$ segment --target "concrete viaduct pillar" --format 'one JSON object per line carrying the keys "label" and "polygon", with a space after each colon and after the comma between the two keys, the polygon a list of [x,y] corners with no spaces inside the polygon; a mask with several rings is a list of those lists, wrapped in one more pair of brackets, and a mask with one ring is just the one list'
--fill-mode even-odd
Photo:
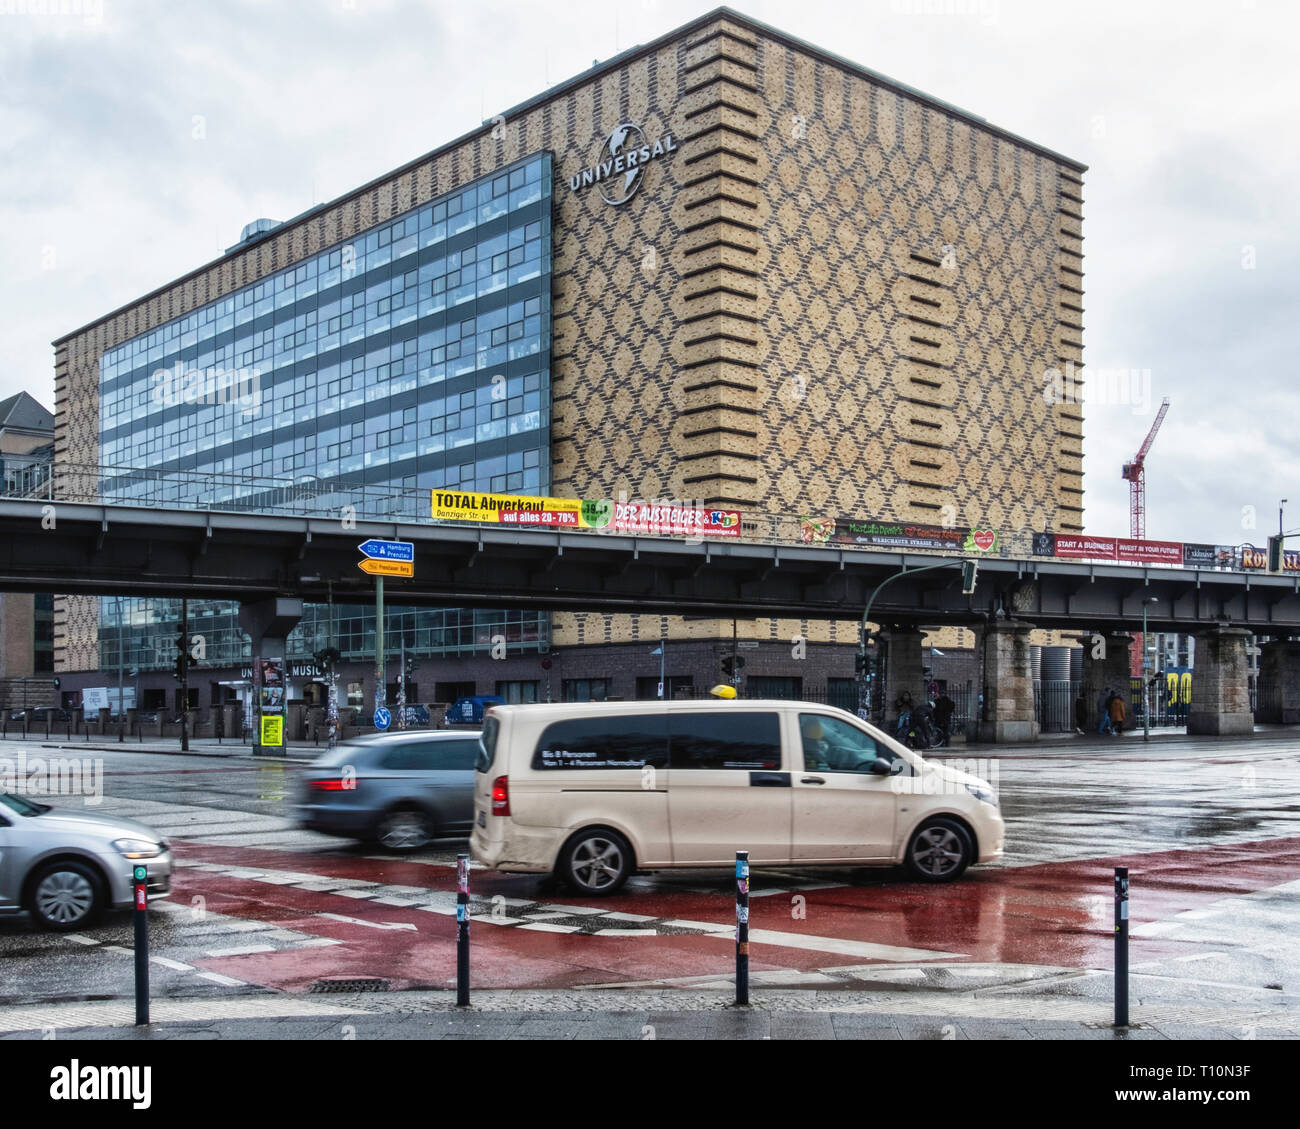
{"label": "concrete viaduct pillar", "polygon": [[895,703],[900,694],[906,689],[915,705],[925,700],[925,684],[922,651],[923,632],[915,627],[883,626],[879,637],[884,654],[883,709],[888,729],[892,732],[899,715]]}
{"label": "concrete viaduct pillar", "polygon": [[1257,689],[1257,705],[1256,716],[1259,721],[1274,724],[1300,724],[1300,641],[1283,639],[1264,644],[1260,649]]}
{"label": "concrete viaduct pillar", "polygon": [[983,717],[979,725],[979,740],[986,742],[1025,742],[1037,740],[1039,725],[1035,710],[1033,676],[1030,658],[1029,637],[1034,625],[1020,620],[998,620],[987,625],[982,632],[985,701]]}
{"label": "concrete viaduct pillar", "polygon": [[1254,720],[1250,707],[1246,645],[1251,632],[1243,628],[1219,627],[1200,632],[1195,635],[1195,657],[1192,681],[1192,700],[1188,717],[1188,733],[1202,735],[1250,734],[1253,730]]}
{"label": "concrete viaduct pillar", "polygon": [[1086,733],[1096,735],[1100,729],[1103,703],[1108,691],[1118,692],[1124,699],[1126,710],[1126,727],[1131,730],[1134,723],[1130,689],[1131,684],[1130,649],[1135,641],[1127,634],[1095,634],[1077,636],[1084,650],[1081,684],[1081,690],[1087,710]]}
{"label": "concrete viaduct pillar", "polygon": [[[250,636],[253,672],[252,733],[252,752],[256,755],[283,755],[285,751],[284,736],[287,708],[285,697],[287,690],[286,651],[287,637],[302,618],[304,603],[301,598],[274,597],[255,602],[241,604],[238,617],[240,626]],[[264,709],[261,701],[262,681],[262,661],[266,659],[281,659],[279,704],[269,701]],[[281,743],[263,745],[260,716],[281,718]]]}

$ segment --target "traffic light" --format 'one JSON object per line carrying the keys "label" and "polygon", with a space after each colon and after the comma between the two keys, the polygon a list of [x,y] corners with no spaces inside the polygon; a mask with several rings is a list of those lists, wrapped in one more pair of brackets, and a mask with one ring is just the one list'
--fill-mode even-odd
{"label": "traffic light", "polygon": [[979,560],[967,560],[962,562],[962,592],[967,595],[974,594],[976,585]]}
{"label": "traffic light", "polygon": [[174,667],[174,675],[177,681],[185,682],[188,654],[188,641],[186,632],[180,631],[177,637],[177,655]]}
{"label": "traffic light", "polygon": [[859,678],[863,677],[867,672],[867,657],[865,653],[860,652],[855,655],[855,676]]}
{"label": "traffic light", "polygon": [[723,658],[721,666],[725,676],[730,679],[734,679],[745,664],[744,658],[738,656],[730,655]]}
{"label": "traffic light", "polygon": [[313,661],[322,674],[328,675],[341,661],[342,657],[341,652],[333,646],[328,646],[314,653]]}
{"label": "traffic light", "polygon": [[1282,555],[1283,541],[1281,536],[1270,536],[1267,543],[1268,571],[1273,572],[1280,572],[1282,568]]}

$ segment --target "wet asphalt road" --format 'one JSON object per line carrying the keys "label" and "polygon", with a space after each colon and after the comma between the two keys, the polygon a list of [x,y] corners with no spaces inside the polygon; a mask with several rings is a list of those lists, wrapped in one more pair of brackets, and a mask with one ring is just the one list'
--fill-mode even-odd
{"label": "wet asphalt road", "polygon": [[[1300,739],[1259,734],[1247,741],[1161,741],[1144,747],[1140,737],[1049,751],[972,752],[973,769],[997,785],[1008,827],[1008,857],[948,887],[922,887],[893,872],[773,871],[754,875],[755,982],[786,986],[1023,992],[1043,1008],[1054,998],[1109,992],[1112,905],[1110,867],[1128,864],[1133,871],[1133,967],[1140,994],[1169,1003],[1300,1009],[1300,956],[1290,939],[1300,922]],[[103,757],[105,797],[96,810],[139,818],[178,842],[173,896],[151,913],[154,995],[223,995],[272,989],[305,992],[335,977],[377,977],[393,988],[445,987],[454,973],[454,859],[465,843],[447,842],[404,859],[294,828],[291,813],[299,765],[113,750],[85,755]],[[475,979],[483,987],[567,988],[603,984],[705,987],[724,983],[732,961],[730,884],[724,876],[697,872],[639,877],[614,899],[582,900],[543,880],[475,872]],[[0,1004],[125,996],[131,992],[131,922],[121,914],[78,936],[39,933],[26,917],[0,918]],[[31,743],[28,757],[51,751]]]}

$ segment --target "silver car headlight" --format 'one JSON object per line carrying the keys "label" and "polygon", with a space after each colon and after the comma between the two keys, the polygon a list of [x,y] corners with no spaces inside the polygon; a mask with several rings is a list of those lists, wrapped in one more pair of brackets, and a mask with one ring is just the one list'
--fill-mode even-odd
{"label": "silver car headlight", "polygon": [[113,841],[112,845],[126,858],[134,860],[141,859],[155,858],[167,852],[167,846],[166,842],[158,843],[140,839],[123,838]]}
{"label": "silver car headlight", "polygon": [[969,792],[978,799],[995,807],[999,806],[997,795],[989,788],[982,784],[965,783],[965,787]]}

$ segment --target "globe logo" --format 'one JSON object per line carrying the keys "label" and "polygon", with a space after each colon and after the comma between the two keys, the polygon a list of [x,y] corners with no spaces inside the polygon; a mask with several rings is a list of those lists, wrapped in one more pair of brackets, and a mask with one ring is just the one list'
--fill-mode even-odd
{"label": "globe logo", "polygon": [[[645,144],[644,134],[641,128],[631,123],[622,123],[611,132],[604,142],[598,163],[603,166],[607,159],[612,162],[631,153],[638,153]],[[622,169],[620,173],[600,182],[599,189],[602,198],[610,205],[621,205],[631,199],[644,181],[644,166],[639,163],[630,168]]]}

